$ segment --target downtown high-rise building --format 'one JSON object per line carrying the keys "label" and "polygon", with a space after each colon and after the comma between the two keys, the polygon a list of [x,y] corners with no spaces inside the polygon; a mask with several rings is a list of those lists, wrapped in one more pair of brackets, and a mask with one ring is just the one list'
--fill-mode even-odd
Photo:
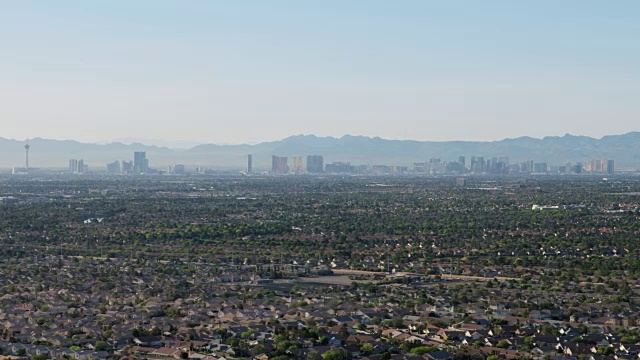
{"label": "downtown high-rise building", "polygon": [[323,156],[319,155],[310,155],[308,156],[307,157],[307,172],[310,173],[322,173],[324,170],[324,161]]}
{"label": "downtown high-rise building", "polygon": [[546,162],[542,162],[540,163],[534,163],[533,168],[533,172],[535,173],[544,174],[542,173],[547,173],[549,170],[548,164]]}
{"label": "downtown high-rise building", "polygon": [[79,159],[81,160],[78,160],[78,168],[77,173],[83,174],[88,171],[88,165],[85,165],[83,159]]}
{"label": "downtown high-rise building", "polygon": [[274,155],[272,157],[272,173],[277,174],[285,174],[289,172],[288,162],[288,158],[286,157],[281,157]]}
{"label": "downtown high-rise building", "polygon": [[588,161],[586,165],[585,170],[590,173],[595,173],[614,174],[615,170],[615,164],[614,160],[610,159],[592,159]]}
{"label": "downtown high-rise building", "polygon": [[293,157],[293,172],[295,172],[297,174],[304,172],[304,168],[303,163],[302,156],[297,156],[297,155]]}
{"label": "downtown high-rise building", "polygon": [[606,170],[606,173],[610,175],[613,175],[615,171],[614,160],[610,159],[606,160],[605,161],[605,166],[603,170]]}
{"label": "downtown high-rise building", "polygon": [[186,168],[184,164],[175,164],[171,170],[170,172],[171,174],[182,175],[186,174]]}
{"label": "downtown high-rise building", "polygon": [[73,173],[77,173],[78,171],[78,160],[76,159],[70,159],[69,162],[69,172]]}
{"label": "downtown high-rise building", "polygon": [[334,163],[327,164],[325,169],[327,173],[349,173],[358,172],[355,167],[350,164],[350,162],[332,162]]}
{"label": "downtown high-rise building", "polygon": [[250,154],[248,155],[247,156],[247,174],[251,174],[253,171],[253,158],[251,154]]}
{"label": "downtown high-rise building", "polygon": [[458,159],[458,163],[460,163],[464,169],[465,166],[466,168],[466,160],[465,156],[459,156]]}
{"label": "downtown high-rise building", "polygon": [[69,172],[77,174],[82,174],[88,171],[88,165],[85,165],[83,160],[81,158],[80,160],[74,159],[70,159],[69,162]]}
{"label": "downtown high-rise building", "polygon": [[133,172],[134,164],[133,166],[133,161],[128,161],[125,160],[121,161],[121,170],[122,174],[132,174]]}
{"label": "downtown high-rise building", "polygon": [[147,158],[146,157],[146,152],[135,152],[134,155],[134,161],[133,172],[136,174],[142,174],[147,173],[149,169],[148,166],[149,163]]}
{"label": "downtown high-rise building", "polygon": [[106,168],[107,174],[114,175],[121,174],[122,172],[121,163],[118,161],[114,161],[114,162],[107,164],[107,170]]}
{"label": "downtown high-rise building", "polygon": [[475,173],[481,173],[485,171],[485,167],[486,165],[483,156],[471,156],[470,170]]}
{"label": "downtown high-rise building", "polygon": [[587,160],[586,171],[592,173],[597,173],[601,172],[602,168],[602,164],[600,160],[594,159],[592,159],[588,161]]}

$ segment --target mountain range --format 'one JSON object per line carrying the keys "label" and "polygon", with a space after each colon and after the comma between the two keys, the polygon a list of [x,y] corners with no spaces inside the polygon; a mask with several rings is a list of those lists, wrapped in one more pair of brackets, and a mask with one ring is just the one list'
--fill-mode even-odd
{"label": "mountain range", "polygon": [[[272,155],[287,156],[300,155],[304,157],[315,154],[323,155],[326,163],[337,161],[348,161],[354,164],[366,164],[411,165],[415,162],[423,162],[433,158],[439,158],[443,161],[452,161],[461,156],[508,157],[512,163],[530,160],[557,165],[580,162],[584,163],[590,159],[615,159],[617,168],[635,168],[640,165],[640,132],[631,132],[626,134],[605,136],[599,139],[583,136],[566,135],[545,137],[541,139],[525,137],[486,142],[458,141],[435,142],[431,141],[396,140],[346,135],[340,138],[305,135],[296,135],[277,141],[248,145],[226,145],[204,144],[185,149],[174,149],[137,143],[126,144],[117,142],[106,144],[84,143],[72,140],[57,140],[37,138],[30,140],[30,167],[53,168],[66,168],[70,158],[82,159],[94,169],[103,169],[106,163],[118,160],[132,160],[134,151],[146,151],[151,167],[164,168],[169,165],[180,164],[213,168],[240,169],[245,167],[247,154],[253,154],[254,169],[266,169],[270,167]],[[26,142],[0,138],[0,168],[10,168],[14,166],[23,166],[25,159],[24,146]]]}

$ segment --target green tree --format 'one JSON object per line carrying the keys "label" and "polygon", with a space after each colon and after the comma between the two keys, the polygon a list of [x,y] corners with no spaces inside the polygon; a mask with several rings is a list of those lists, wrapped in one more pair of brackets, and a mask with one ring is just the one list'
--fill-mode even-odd
{"label": "green tree", "polygon": [[615,353],[614,348],[610,346],[599,346],[597,349],[598,354],[603,355],[611,355]]}
{"label": "green tree", "polygon": [[307,360],[322,360],[323,358],[319,353],[319,352],[315,350],[311,350],[307,355]]}
{"label": "green tree", "polygon": [[351,358],[351,354],[346,350],[342,348],[337,348],[324,353],[323,358],[325,360],[350,360]]}
{"label": "green tree", "polygon": [[438,349],[437,347],[431,346],[419,346],[419,347],[412,348],[410,352],[413,354],[419,355],[423,355],[427,353],[437,351]]}
{"label": "green tree", "polygon": [[366,354],[371,354],[374,348],[373,344],[367,343],[366,343],[361,346],[361,351]]}

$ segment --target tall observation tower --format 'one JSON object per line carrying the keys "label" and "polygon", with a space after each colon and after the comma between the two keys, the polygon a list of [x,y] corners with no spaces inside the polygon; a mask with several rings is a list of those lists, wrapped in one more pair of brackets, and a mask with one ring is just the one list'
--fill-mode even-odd
{"label": "tall observation tower", "polygon": [[29,145],[28,140],[25,146],[24,146],[26,154],[26,156],[25,169],[28,170],[29,168],[29,150],[31,146]]}

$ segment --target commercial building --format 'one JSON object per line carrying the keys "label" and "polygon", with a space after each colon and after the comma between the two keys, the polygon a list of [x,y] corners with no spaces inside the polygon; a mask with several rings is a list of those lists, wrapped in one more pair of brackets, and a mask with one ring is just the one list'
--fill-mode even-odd
{"label": "commercial building", "polygon": [[611,175],[614,174],[615,171],[614,160],[608,159],[610,160],[606,160],[606,165],[605,170],[606,168],[606,173]]}
{"label": "commercial building", "polygon": [[466,160],[465,156],[459,156],[458,159],[458,163],[462,164],[462,166],[466,168]]}
{"label": "commercial building", "polygon": [[274,155],[272,157],[272,172],[275,174],[285,174],[289,172],[288,162],[288,158],[286,157],[281,157]]}
{"label": "commercial building", "polygon": [[307,172],[310,173],[322,173],[324,170],[324,161],[323,156],[319,155],[310,155],[308,156],[307,157]]}
{"label": "commercial building", "polygon": [[74,159],[70,159],[69,162],[69,172],[77,174],[82,174],[88,171],[88,165],[85,165],[83,160],[81,158],[80,160]]}
{"label": "commercial building", "polygon": [[147,173],[149,169],[149,164],[148,160],[146,156],[146,152],[135,152],[134,155],[134,167],[133,172],[137,174],[140,174]]}
{"label": "commercial building", "polygon": [[87,166],[81,158],[79,161],[78,159],[78,171],[76,172],[83,174],[86,172],[88,172],[88,164]]}
{"label": "commercial building", "polygon": [[471,156],[470,170],[475,173],[481,173],[485,171],[485,164],[484,157],[480,156],[480,157],[475,156]]}
{"label": "commercial building", "polygon": [[608,159],[590,159],[587,163],[585,170],[590,173],[597,173],[614,174],[615,170],[615,165],[614,160]]}
{"label": "commercial building", "polygon": [[119,161],[115,161],[115,162],[107,164],[107,170],[106,168],[107,174],[113,175],[120,174],[122,173],[121,169],[121,165]]}
{"label": "commercial building", "polygon": [[248,155],[247,156],[247,174],[251,174],[253,171],[253,166],[252,155],[250,154]]}
{"label": "commercial building", "polygon": [[327,164],[326,167],[326,171],[329,173],[350,173],[354,172],[354,168],[355,167],[351,166],[350,162],[333,162],[335,163]]}
{"label": "commercial building", "polygon": [[70,159],[69,162],[69,172],[73,173],[77,173],[78,171],[78,160],[76,159]]}
{"label": "commercial building", "polygon": [[533,172],[536,173],[547,173],[548,171],[548,166],[546,162],[541,162],[543,163],[535,163],[533,167]]}
{"label": "commercial building", "polygon": [[121,163],[121,168],[122,174],[132,174],[133,172],[134,164],[133,166],[133,161],[129,161],[123,160]]}
{"label": "commercial building", "polygon": [[294,156],[293,159],[293,171],[298,174],[303,172],[304,170],[302,156]]}
{"label": "commercial building", "polygon": [[175,164],[172,170],[172,174],[182,175],[186,173],[185,166],[186,165],[180,164]]}

